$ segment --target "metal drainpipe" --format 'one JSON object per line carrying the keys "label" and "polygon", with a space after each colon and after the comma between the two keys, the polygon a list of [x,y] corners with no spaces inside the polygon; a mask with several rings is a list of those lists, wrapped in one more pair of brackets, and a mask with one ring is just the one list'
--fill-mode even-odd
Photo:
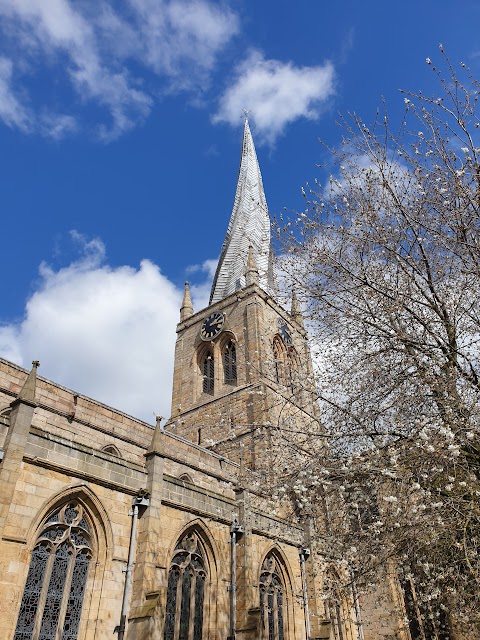
{"label": "metal drainpipe", "polygon": [[230,594],[230,634],[227,640],[235,640],[236,628],[236,545],[237,539],[243,532],[243,527],[235,520],[231,527],[230,531],[231,557],[231,583],[229,588]]}
{"label": "metal drainpipe", "polygon": [[147,507],[149,504],[148,494],[143,491],[133,498],[132,505],[132,511],[128,514],[132,516],[132,521],[127,565],[125,569],[126,576],[125,580],[123,597],[120,621],[119,625],[114,628],[114,633],[118,633],[118,640],[124,640],[126,627],[126,623],[131,586],[135,554],[136,531],[139,511],[139,507]]}
{"label": "metal drainpipe", "polygon": [[351,569],[352,583],[352,589],[354,600],[354,604],[358,633],[358,640],[364,640],[363,627],[361,612],[359,604],[358,593],[355,578],[355,573],[352,567]]}
{"label": "metal drainpipe", "polygon": [[305,563],[305,559],[310,556],[310,549],[306,548],[302,548],[299,552],[300,564],[301,568],[302,586],[303,594],[304,612],[305,622],[306,636],[306,640],[310,640],[311,636],[311,631],[309,615],[308,593],[307,588],[306,570]]}

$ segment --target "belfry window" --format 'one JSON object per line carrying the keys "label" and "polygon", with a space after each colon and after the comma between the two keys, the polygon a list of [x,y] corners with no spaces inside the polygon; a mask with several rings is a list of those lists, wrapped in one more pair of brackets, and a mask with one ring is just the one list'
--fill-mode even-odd
{"label": "belfry window", "polygon": [[13,640],[77,640],[89,566],[92,556],[90,528],[84,516],[82,506],[75,502],[69,502],[50,516],[44,526],[36,542],[32,555]]}
{"label": "belfry window", "polygon": [[284,640],[285,636],[284,627],[284,590],[276,560],[273,554],[269,554],[265,559],[262,565],[260,580],[260,605],[261,627],[261,640]]}
{"label": "belfry window", "polygon": [[273,342],[274,370],[274,380],[278,383],[290,389],[291,393],[294,394],[296,389],[298,390],[298,385],[299,361],[297,353],[293,346],[287,346],[280,335],[275,335]]}
{"label": "belfry window", "polygon": [[202,365],[203,381],[203,392],[213,395],[214,391],[214,362],[213,355],[209,350],[205,355],[203,359]]}
{"label": "belfry window", "polygon": [[237,385],[237,376],[236,353],[236,348],[234,343],[231,341],[225,346],[223,354],[224,376],[224,380],[225,384],[233,385]]}
{"label": "belfry window", "polygon": [[190,532],[181,539],[177,545],[170,567],[168,578],[166,611],[165,616],[164,640],[202,640],[205,590],[207,574],[205,567],[205,557],[197,536],[194,532]]}
{"label": "belfry window", "polygon": [[280,384],[287,384],[287,375],[288,361],[286,348],[284,343],[280,336],[275,336],[273,342],[274,368],[274,377],[276,382]]}

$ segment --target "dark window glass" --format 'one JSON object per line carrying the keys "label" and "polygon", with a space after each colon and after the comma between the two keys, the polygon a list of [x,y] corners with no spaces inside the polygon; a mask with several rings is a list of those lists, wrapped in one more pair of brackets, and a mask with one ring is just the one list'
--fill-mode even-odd
{"label": "dark window glass", "polygon": [[54,639],[56,634],[59,618],[69,559],[68,546],[67,542],[63,542],[56,550],[51,576],[49,583],[41,626],[39,640],[47,640]]}
{"label": "dark window glass", "polygon": [[202,640],[203,622],[203,610],[204,598],[205,576],[204,571],[199,571],[196,576],[195,591],[195,605],[194,628],[194,640]]}
{"label": "dark window glass", "polygon": [[29,570],[26,583],[19,614],[14,640],[30,640],[32,636],[42,588],[43,581],[48,560],[50,556],[50,549],[44,545],[39,545],[33,551]]}
{"label": "dark window glass", "polygon": [[71,586],[67,603],[62,640],[75,640],[77,636],[85,589],[90,559],[87,550],[81,550],[77,555],[73,571]]}
{"label": "dark window glass", "polygon": [[235,346],[233,342],[229,342],[226,346],[224,350],[224,380],[225,384],[236,385],[237,383],[237,375],[236,354],[236,350]]}
{"label": "dark window glass", "polygon": [[284,591],[274,555],[270,554],[264,559],[260,579],[260,605],[261,623],[263,632],[263,636],[269,640],[284,640],[284,611],[283,613]]}
{"label": "dark window glass", "polygon": [[180,574],[178,567],[174,567],[169,571],[167,594],[167,603],[165,621],[164,638],[169,640],[174,638],[175,622],[176,609],[177,587]]}
{"label": "dark window glass", "polygon": [[174,557],[170,566],[168,581],[166,611],[164,633],[164,640],[202,640],[203,623],[204,596],[206,575],[204,557],[198,538],[195,533],[189,533],[182,538],[177,545]]}
{"label": "dark window glass", "polygon": [[208,352],[205,356],[203,360],[203,392],[213,395],[214,391],[214,362],[212,353]]}

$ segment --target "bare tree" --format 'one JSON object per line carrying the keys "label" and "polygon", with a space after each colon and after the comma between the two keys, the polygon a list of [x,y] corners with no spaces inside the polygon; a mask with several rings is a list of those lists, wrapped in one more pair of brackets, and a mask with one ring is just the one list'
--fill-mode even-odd
{"label": "bare tree", "polygon": [[407,602],[415,582],[417,598],[439,639],[448,620],[478,626],[480,619],[480,404],[480,142],[478,109],[480,84],[462,63],[457,72],[441,49],[441,70],[427,60],[438,80],[439,94],[429,97],[421,93],[404,93],[405,116],[397,130],[390,123],[385,104],[370,127],[356,114],[341,120],[344,135],[340,149],[330,149],[336,167],[326,185],[319,183],[305,191],[306,210],[278,219],[278,231],[288,287],[293,286],[304,307],[316,364],[321,426],[312,427],[301,468],[285,464],[284,486],[291,478],[299,507],[314,510],[319,518],[329,504],[327,521],[317,531],[326,549],[351,563],[359,583],[368,584],[382,566],[393,566],[405,588]]}

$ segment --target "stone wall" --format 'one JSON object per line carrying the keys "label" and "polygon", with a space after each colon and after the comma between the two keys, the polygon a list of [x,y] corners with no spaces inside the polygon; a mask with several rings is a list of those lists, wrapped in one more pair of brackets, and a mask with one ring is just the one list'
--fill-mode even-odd
{"label": "stone wall", "polygon": [[[240,465],[172,433],[154,429],[148,425],[41,378],[37,378],[35,400],[17,398],[27,377],[27,371],[1,360],[0,406],[4,457],[0,466],[0,504],[2,508],[0,551],[0,637],[9,640],[13,637],[32,552],[38,536],[50,514],[71,500],[81,505],[92,524],[95,561],[89,571],[79,635],[80,640],[107,640],[119,622],[130,538],[132,498],[143,488],[151,492],[150,505],[140,517],[136,541],[136,557],[129,611],[128,639],[162,638],[169,562],[176,544],[185,531],[194,530],[201,536],[209,555],[210,586],[206,614],[206,639],[224,640],[229,632],[230,608],[230,527],[234,521],[246,521],[246,531],[237,543],[238,583],[237,601],[238,639],[253,640],[258,637],[259,570],[265,554],[274,548],[281,559],[288,590],[288,639],[303,639],[304,622],[297,548],[302,543],[303,530],[252,506],[247,489],[239,489]],[[122,457],[101,450],[107,444],[116,446]]]}

